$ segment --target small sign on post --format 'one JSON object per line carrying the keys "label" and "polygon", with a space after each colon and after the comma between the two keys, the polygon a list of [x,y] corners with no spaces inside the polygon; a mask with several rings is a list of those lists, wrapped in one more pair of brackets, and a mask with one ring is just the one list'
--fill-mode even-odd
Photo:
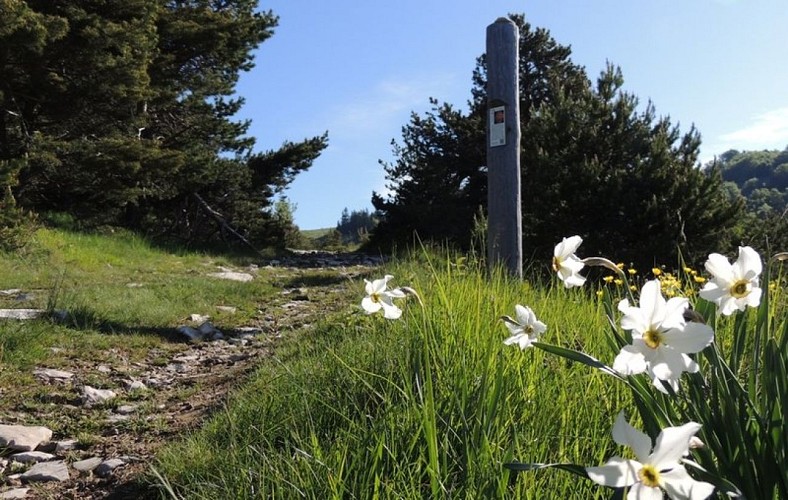
{"label": "small sign on post", "polygon": [[505,106],[490,107],[489,124],[490,122],[490,147],[504,146],[506,143],[506,131],[505,110]]}
{"label": "small sign on post", "polygon": [[488,262],[491,268],[500,264],[513,276],[522,278],[522,252],[520,154],[519,72],[518,67],[519,32],[515,23],[508,18],[500,18],[487,27],[486,41],[488,119],[488,137],[487,158],[488,180]]}

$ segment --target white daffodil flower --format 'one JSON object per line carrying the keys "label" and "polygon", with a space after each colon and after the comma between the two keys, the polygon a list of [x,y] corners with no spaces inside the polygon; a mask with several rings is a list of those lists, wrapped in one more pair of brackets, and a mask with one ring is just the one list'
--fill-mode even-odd
{"label": "white daffodil flower", "polygon": [[633,449],[636,459],[624,459],[620,457],[613,457],[603,466],[585,468],[589,478],[598,484],[616,488],[629,487],[627,500],[663,500],[663,491],[672,499],[704,500],[714,492],[713,484],[694,480],[688,473],[680,461],[684,455],[688,453],[691,438],[701,428],[700,424],[692,422],[676,427],[669,427],[662,430],[652,451],[650,438],[626,422],[623,412],[618,415],[613,428],[613,437],[617,444],[628,446]]}
{"label": "white daffodil flower", "polygon": [[369,314],[373,314],[383,309],[384,317],[388,319],[398,319],[402,314],[402,310],[394,304],[392,299],[405,297],[405,293],[398,288],[387,291],[387,282],[394,277],[391,275],[385,275],[384,278],[371,281],[364,280],[366,284],[365,289],[367,296],[362,299],[362,308]]}
{"label": "white daffodil flower", "polygon": [[554,255],[552,261],[552,270],[557,273],[559,278],[563,281],[566,288],[570,288],[574,286],[582,286],[587,279],[578,273],[584,267],[584,263],[574,254],[582,242],[582,238],[577,235],[571,237],[562,239],[561,243],[557,244],[554,249]]}
{"label": "white daffodil flower", "polygon": [[630,306],[628,299],[621,300],[617,308],[624,314],[621,321],[621,327],[632,332],[632,345],[624,346],[614,361],[613,369],[623,375],[632,375],[648,371],[656,387],[663,392],[667,392],[660,381],[665,381],[677,392],[678,380],[683,372],[698,372],[698,364],[686,354],[700,352],[713,341],[714,335],[712,328],[705,324],[686,321],[683,314],[688,305],[687,299],[676,297],[666,301],[661,292],[660,281],[652,280],[646,283],[641,290],[639,307]]}
{"label": "white daffodil flower", "polygon": [[531,346],[534,341],[538,340],[538,336],[546,330],[546,325],[538,320],[534,312],[528,306],[515,305],[516,316],[515,320],[508,316],[503,316],[502,318],[506,326],[512,335],[503,342],[507,345],[517,344],[522,351]]}
{"label": "white daffodil flower", "polygon": [[762,263],[759,254],[750,247],[739,247],[738,259],[732,265],[725,256],[715,253],[710,254],[705,264],[705,268],[713,277],[699,293],[702,298],[716,303],[721,314],[730,315],[737,310],[744,311],[747,306],[756,307],[760,304],[762,291],[759,285],[759,276],[762,270]]}

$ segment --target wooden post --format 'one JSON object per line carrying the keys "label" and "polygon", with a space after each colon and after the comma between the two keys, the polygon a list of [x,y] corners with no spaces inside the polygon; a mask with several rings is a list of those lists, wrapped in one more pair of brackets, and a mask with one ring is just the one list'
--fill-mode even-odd
{"label": "wooden post", "polygon": [[520,154],[520,127],[518,55],[519,33],[516,24],[507,18],[500,18],[487,27],[486,37],[487,87],[488,108],[487,145],[488,190],[488,260],[490,268],[501,265],[514,276],[522,279],[522,252]]}

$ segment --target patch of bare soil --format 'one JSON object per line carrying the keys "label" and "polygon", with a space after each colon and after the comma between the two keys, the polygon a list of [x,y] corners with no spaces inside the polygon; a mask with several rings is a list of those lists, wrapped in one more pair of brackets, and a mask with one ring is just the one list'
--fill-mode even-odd
{"label": "patch of bare soil", "polygon": [[[277,339],[308,327],[328,311],[347,306],[347,301],[338,299],[379,264],[381,260],[352,254],[334,254],[319,252],[303,252],[262,265],[258,270],[256,279],[269,280],[281,290],[275,299],[259,305],[260,313],[252,323],[232,331],[223,331],[220,339],[190,342],[174,331],[169,334],[171,342],[161,348],[151,350],[143,361],[128,362],[119,355],[114,362],[101,364],[77,359],[62,369],[74,375],[68,380],[41,378],[41,383],[51,385],[53,395],[49,403],[30,408],[31,412],[57,412],[60,418],[75,419],[93,429],[87,443],[81,436],[56,436],[53,440],[79,439],[77,448],[57,454],[69,465],[70,480],[59,482],[23,483],[12,475],[0,489],[0,494],[12,488],[29,488],[24,499],[135,499],[160,498],[160,493],[139,479],[151,471],[150,464],[161,447],[200,427],[211,414],[222,406],[233,389],[238,387],[264,358],[276,349]],[[117,387],[125,387],[125,391],[119,391],[119,402],[109,401],[92,405],[58,396],[65,383],[72,389],[102,378]],[[120,465],[108,472],[96,469],[86,472],[74,470],[73,463],[92,458],[104,460],[115,459]],[[26,417],[21,411],[17,419],[22,423]]]}

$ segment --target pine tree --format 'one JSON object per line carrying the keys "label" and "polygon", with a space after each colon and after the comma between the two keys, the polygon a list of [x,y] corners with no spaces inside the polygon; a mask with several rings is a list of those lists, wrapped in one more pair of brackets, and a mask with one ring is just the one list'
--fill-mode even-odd
{"label": "pine tree", "polygon": [[[697,258],[710,250],[719,251],[730,243],[731,228],[742,207],[725,196],[720,176],[696,168],[700,138],[694,128],[682,135],[667,117],[658,117],[651,102],[640,112],[637,97],[622,91],[623,77],[619,69],[610,65],[592,85],[581,68],[571,63],[569,48],[558,45],[544,29],[532,30],[522,16],[511,16],[520,29],[523,232],[525,255],[547,255],[562,237],[578,233],[585,238],[584,251],[588,254],[605,255],[643,266],[675,262],[679,249],[687,259]],[[464,247],[471,243],[475,212],[486,205],[486,76],[485,57],[478,60],[467,114],[433,100],[433,111],[422,117],[415,114],[403,129],[402,144],[394,143],[395,163],[384,166],[392,195],[388,199],[373,193],[373,203],[382,219],[373,236],[373,244],[407,243],[414,230],[423,239],[447,240]]]}

